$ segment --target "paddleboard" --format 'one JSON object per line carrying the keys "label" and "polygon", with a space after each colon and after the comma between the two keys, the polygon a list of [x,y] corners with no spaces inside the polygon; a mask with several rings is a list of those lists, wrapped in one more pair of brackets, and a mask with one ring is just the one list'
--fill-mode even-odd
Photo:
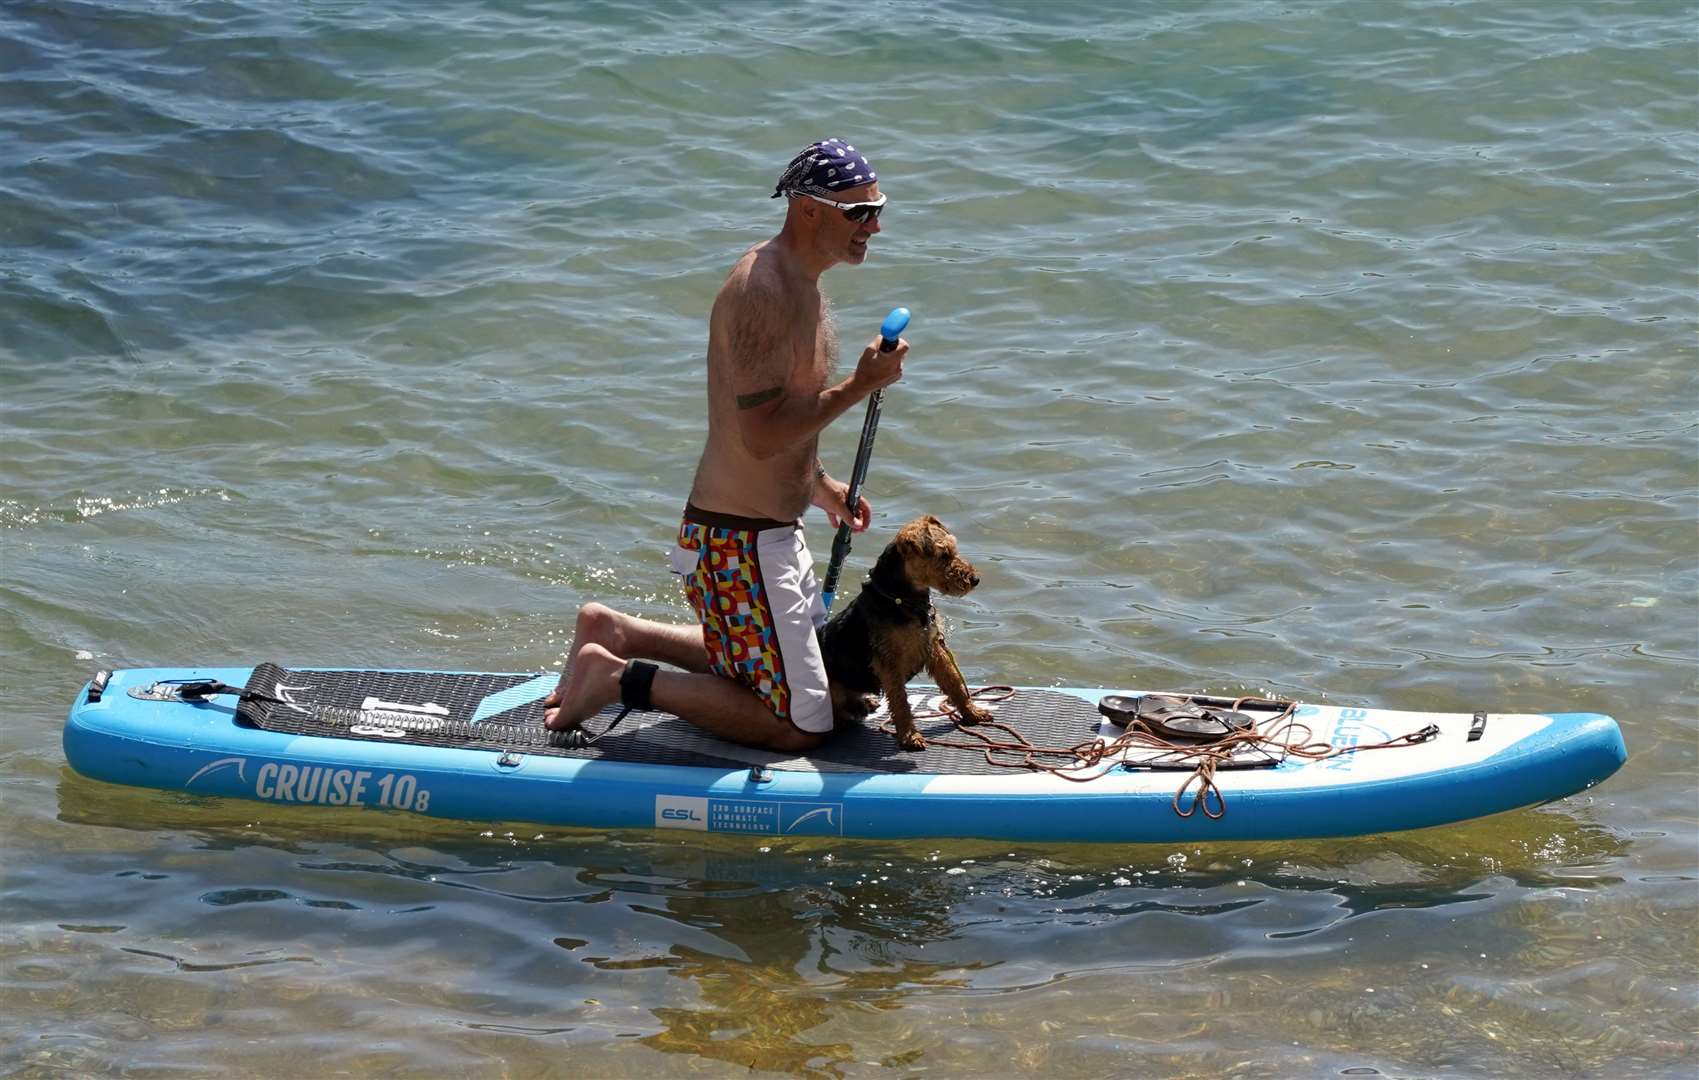
{"label": "paddleboard", "polygon": [[1257,733],[1224,749],[1127,734],[1097,705],[1139,699],[1135,691],[1023,687],[979,696],[997,723],[981,731],[956,726],[932,687],[910,687],[926,751],[902,751],[881,725],[884,709],[805,756],[766,752],[724,742],[664,712],[634,712],[613,727],[614,708],[584,726],[601,737],[578,746],[542,727],[542,699],[559,680],[555,673],[464,673],[262,666],[130,669],[99,673],[77,693],[64,730],[65,757],[77,772],[103,782],[266,802],[592,828],[672,829],[759,835],[1125,843],[1337,837],[1436,826],[1562,799],[1600,783],[1625,762],[1626,748],[1615,720],[1598,713],[1431,713],[1317,704],[1191,698],[1198,707],[1233,712]]}

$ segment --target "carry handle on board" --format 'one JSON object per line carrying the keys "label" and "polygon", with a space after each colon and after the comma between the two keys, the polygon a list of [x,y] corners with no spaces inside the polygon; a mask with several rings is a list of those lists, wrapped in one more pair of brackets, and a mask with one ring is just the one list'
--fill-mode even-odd
{"label": "carry handle on board", "polygon": [[[869,464],[880,415],[884,390],[880,388],[871,395],[849,484],[846,501],[850,519],[853,520]],[[829,612],[833,603],[839,577],[851,544],[852,528],[849,519],[840,523],[833,543],[832,552],[822,592],[823,607]],[[890,352],[897,347],[899,336],[909,323],[911,315],[907,307],[899,307],[892,310],[881,324],[880,352]]]}

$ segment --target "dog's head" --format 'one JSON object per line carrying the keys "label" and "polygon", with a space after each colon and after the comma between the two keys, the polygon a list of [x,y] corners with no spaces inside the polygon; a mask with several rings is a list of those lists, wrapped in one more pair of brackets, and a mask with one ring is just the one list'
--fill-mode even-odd
{"label": "dog's head", "polygon": [[979,584],[979,577],[974,567],[959,554],[956,537],[935,517],[926,515],[909,522],[901,528],[887,549],[887,554],[895,553],[909,582],[918,589],[933,589],[951,596],[965,595]]}

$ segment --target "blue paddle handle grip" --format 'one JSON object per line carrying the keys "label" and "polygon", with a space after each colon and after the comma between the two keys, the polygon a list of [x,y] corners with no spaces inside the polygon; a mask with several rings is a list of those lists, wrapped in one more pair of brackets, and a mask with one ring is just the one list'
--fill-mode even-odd
{"label": "blue paddle handle grip", "polygon": [[892,310],[882,323],[880,328],[881,340],[879,347],[880,351],[887,352],[894,350],[897,346],[899,337],[910,321],[911,315],[907,307],[899,307]]}

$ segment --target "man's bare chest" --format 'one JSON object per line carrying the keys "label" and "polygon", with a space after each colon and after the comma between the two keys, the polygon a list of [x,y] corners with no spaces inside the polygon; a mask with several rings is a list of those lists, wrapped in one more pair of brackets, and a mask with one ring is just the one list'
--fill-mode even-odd
{"label": "man's bare chest", "polygon": [[711,349],[709,357],[710,374],[716,382],[742,382],[752,373],[759,371],[776,375],[794,390],[823,388],[834,372],[838,362],[839,340],[830,308],[823,305],[816,310],[797,312],[770,311],[766,316],[772,320],[765,333],[752,336],[764,340],[765,348],[740,347],[735,339],[723,343],[724,347]]}

